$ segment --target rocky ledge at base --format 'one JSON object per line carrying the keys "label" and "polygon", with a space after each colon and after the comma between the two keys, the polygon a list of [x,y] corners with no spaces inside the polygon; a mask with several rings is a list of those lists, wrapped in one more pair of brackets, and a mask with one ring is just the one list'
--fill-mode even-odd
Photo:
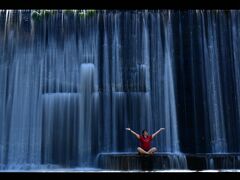
{"label": "rocky ledge at base", "polygon": [[149,155],[143,156],[136,153],[99,153],[97,157],[97,161],[98,167],[102,169],[113,170],[141,170],[145,171],[160,170],[174,169],[179,170],[206,170],[227,169],[240,169],[240,153],[215,153],[195,154],[173,153],[157,153],[153,155]]}

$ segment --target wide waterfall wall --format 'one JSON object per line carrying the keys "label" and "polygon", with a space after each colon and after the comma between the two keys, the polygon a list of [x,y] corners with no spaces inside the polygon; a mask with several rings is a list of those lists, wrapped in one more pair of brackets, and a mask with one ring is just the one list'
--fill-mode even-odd
{"label": "wide waterfall wall", "polygon": [[31,11],[15,11],[5,10],[0,12],[0,162],[1,168],[19,168],[23,166],[58,165],[66,167],[73,166],[93,166],[97,154],[103,152],[135,152],[138,145],[136,138],[124,129],[128,127],[139,133],[144,129],[152,133],[165,126],[165,131],[159,134],[153,142],[160,152],[181,153],[224,153],[240,151],[240,137],[238,136],[240,128],[240,80],[240,52],[238,46],[240,42],[240,11],[121,11],[98,11],[90,16],[80,16],[59,11],[38,20],[31,19]]}

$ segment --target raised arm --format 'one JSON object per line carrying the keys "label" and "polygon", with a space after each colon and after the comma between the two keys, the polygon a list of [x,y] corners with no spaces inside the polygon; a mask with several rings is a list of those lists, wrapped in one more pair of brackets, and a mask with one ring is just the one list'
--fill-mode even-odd
{"label": "raised arm", "polygon": [[140,139],[140,135],[133,131],[129,128],[127,128],[125,129],[129,131],[134,135],[135,135],[137,139]]}
{"label": "raised arm", "polygon": [[152,133],[152,138],[153,138],[162,131],[166,129],[164,128],[160,128],[160,129],[153,134]]}

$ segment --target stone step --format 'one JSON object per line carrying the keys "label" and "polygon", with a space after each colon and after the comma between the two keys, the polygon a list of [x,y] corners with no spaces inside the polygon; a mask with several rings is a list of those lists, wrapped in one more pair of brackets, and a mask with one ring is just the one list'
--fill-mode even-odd
{"label": "stone step", "polygon": [[198,170],[213,169],[240,169],[240,154],[230,153],[232,154],[193,154],[171,153],[157,153],[152,156],[151,155],[143,156],[136,153],[100,153],[97,157],[97,164],[99,168],[111,170],[145,170],[149,171],[153,170],[180,169]]}

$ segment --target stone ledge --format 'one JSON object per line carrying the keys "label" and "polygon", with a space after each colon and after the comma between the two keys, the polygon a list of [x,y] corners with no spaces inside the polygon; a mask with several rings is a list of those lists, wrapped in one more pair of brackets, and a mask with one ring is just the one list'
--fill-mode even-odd
{"label": "stone ledge", "polygon": [[240,169],[240,154],[236,153],[225,153],[219,154],[221,153],[212,154],[214,153],[208,154],[195,154],[173,153],[157,153],[153,156],[142,156],[135,153],[100,153],[97,157],[97,164],[99,168],[113,170],[150,170],[183,169],[197,170],[216,169]]}

